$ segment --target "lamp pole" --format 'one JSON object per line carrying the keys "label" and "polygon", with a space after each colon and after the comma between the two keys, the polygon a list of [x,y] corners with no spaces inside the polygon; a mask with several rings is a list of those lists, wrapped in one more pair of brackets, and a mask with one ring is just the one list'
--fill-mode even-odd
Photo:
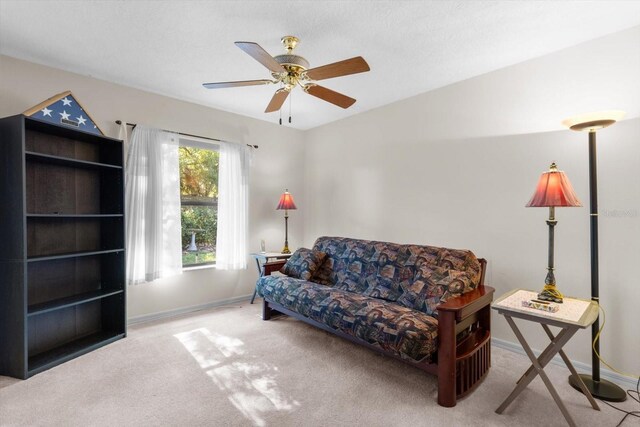
{"label": "lamp pole", "polygon": [[285,238],[284,247],[282,251],[282,254],[291,254],[290,250],[288,246],[288,210],[285,209]]}
{"label": "lamp pole", "polygon": [[[590,200],[590,236],[591,258],[590,262],[591,266],[591,299],[599,305],[599,267],[598,228],[598,211],[597,188],[597,167],[596,134],[596,130],[589,130],[589,178]],[[597,355],[599,352],[599,340],[593,342],[592,361],[592,379],[594,383],[600,383],[600,367]],[[596,338],[599,328],[599,316],[591,326],[592,332],[592,339]]]}
{"label": "lamp pole", "polygon": [[555,207],[550,205],[549,210],[549,219],[546,221],[549,228],[548,257],[548,272],[545,281],[545,285],[556,285],[556,280],[554,274],[554,228],[558,221],[555,218]]}
{"label": "lamp pole", "polygon": [[[591,260],[591,300],[599,304],[599,286],[598,211],[597,188],[597,164],[596,131],[612,125],[624,116],[624,112],[618,111],[608,111],[610,112],[591,113],[586,115],[568,119],[562,122],[572,130],[579,131],[588,131],[589,137],[589,180],[590,202],[590,238]],[[593,396],[602,400],[616,402],[626,401],[627,395],[624,390],[612,382],[600,378],[599,342],[598,335],[600,327],[598,317],[592,325],[592,376],[584,374],[579,375],[587,388]],[[568,380],[572,387],[582,392],[577,380],[571,375]]]}

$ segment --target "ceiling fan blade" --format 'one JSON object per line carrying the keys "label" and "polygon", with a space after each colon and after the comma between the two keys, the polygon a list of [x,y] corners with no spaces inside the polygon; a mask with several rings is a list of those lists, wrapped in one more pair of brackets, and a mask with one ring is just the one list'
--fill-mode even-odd
{"label": "ceiling fan blade", "polygon": [[245,42],[239,41],[234,44],[252,57],[259,62],[264,66],[273,72],[277,73],[281,73],[286,72],[284,68],[267,52],[259,45],[253,42]]}
{"label": "ceiling fan blade", "polygon": [[310,84],[305,86],[304,90],[311,95],[338,106],[345,109],[348,108],[356,102],[356,100],[347,96],[324,87],[317,85]]}
{"label": "ceiling fan blade", "polygon": [[283,88],[277,90],[272,98],[265,111],[265,113],[268,113],[280,110],[280,109],[287,98],[289,94],[289,91]]}
{"label": "ceiling fan blade", "polygon": [[313,80],[320,80],[360,73],[369,71],[370,69],[368,64],[362,57],[358,56],[353,58],[314,68],[306,71],[306,76]]}
{"label": "ceiling fan blade", "polygon": [[263,79],[261,80],[255,80],[241,81],[227,82],[203,83],[203,86],[208,89],[213,89],[234,87],[249,86],[267,84],[272,83],[272,80]]}

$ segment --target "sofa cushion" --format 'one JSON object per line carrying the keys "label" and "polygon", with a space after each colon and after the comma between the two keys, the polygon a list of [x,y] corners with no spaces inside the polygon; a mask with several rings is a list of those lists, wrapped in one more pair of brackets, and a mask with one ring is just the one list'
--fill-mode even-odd
{"label": "sofa cushion", "polygon": [[394,302],[401,296],[403,291],[400,286],[400,282],[382,277],[377,277],[373,278],[369,278],[365,280],[367,287],[362,293],[362,295]]}
{"label": "sofa cushion", "polygon": [[[375,286],[375,281],[379,279],[390,280],[410,280],[415,274],[415,266],[427,263],[435,265],[440,259],[440,248],[414,245],[401,245],[392,243],[333,237],[321,237],[315,242],[314,249],[327,253],[327,259],[318,271],[313,280],[318,283],[360,293]],[[353,284],[347,287],[344,283],[345,279],[350,280]],[[380,286],[385,287],[385,283]]]}
{"label": "sofa cushion", "polygon": [[[427,295],[419,295],[420,291],[416,292],[416,288],[422,289],[422,283],[414,284],[420,270],[424,268],[431,272],[438,268],[449,269],[466,273],[469,283],[465,287],[464,292],[475,288],[479,283],[481,266],[474,254],[470,251],[418,245],[403,245],[385,242],[372,241],[335,237],[319,237],[314,245],[314,249],[327,253],[327,258],[311,280],[321,284],[361,294],[398,302],[412,309],[416,300]],[[422,309],[428,314],[434,314],[433,310],[427,309],[421,304]],[[433,294],[430,301],[435,302],[437,298]],[[439,289],[432,289],[431,293],[437,293]],[[403,295],[408,291],[410,295]]]}
{"label": "sofa cushion", "polygon": [[298,248],[294,253],[287,261],[281,270],[282,273],[290,277],[306,280],[311,280],[314,274],[326,258],[326,253],[312,249],[302,248]]}
{"label": "sofa cushion", "polygon": [[367,342],[399,356],[417,361],[431,361],[437,349],[437,320],[426,314],[394,303],[315,283],[283,276],[267,276],[259,279],[257,284],[259,293],[270,300],[304,316],[325,324],[334,329]]}

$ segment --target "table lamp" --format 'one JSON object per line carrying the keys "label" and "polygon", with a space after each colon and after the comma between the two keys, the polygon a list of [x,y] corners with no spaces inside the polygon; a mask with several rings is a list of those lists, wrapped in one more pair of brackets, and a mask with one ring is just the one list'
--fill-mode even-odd
{"label": "table lamp", "polygon": [[[590,199],[590,225],[591,259],[591,299],[599,304],[598,220],[597,181],[596,131],[608,127],[624,117],[625,112],[614,110],[582,114],[564,120],[562,124],[574,131],[588,131],[589,147],[589,177]],[[626,400],[627,395],[623,389],[611,382],[600,378],[599,342],[598,337],[600,327],[598,318],[592,325],[592,375],[581,374],[580,376],[592,395],[602,400],[618,402]],[[582,391],[571,375],[569,382],[575,388]]]}
{"label": "table lamp", "polygon": [[276,210],[285,210],[285,238],[284,247],[281,253],[285,254],[289,254],[291,253],[288,247],[288,210],[293,210],[297,209],[292,196],[288,191],[287,188],[281,196]]}
{"label": "table lamp", "polygon": [[556,287],[556,280],[554,274],[554,228],[557,223],[555,216],[555,207],[580,207],[582,205],[575,193],[569,180],[563,171],[558,170],[556,164],[552,163],[549,170],[541,175],[535,193],[525,207],[549,207],[549,218],[547,222],[549,229],[548,264],[548,270],[543,291],[538,294],[538,299],[545,301],[550,301],[558,303],[562,303],[563,297]]}

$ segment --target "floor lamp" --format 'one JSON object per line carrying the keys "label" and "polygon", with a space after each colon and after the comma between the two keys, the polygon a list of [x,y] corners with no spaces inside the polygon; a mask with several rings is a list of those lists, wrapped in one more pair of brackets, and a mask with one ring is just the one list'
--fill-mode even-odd
{"label": "floor lamp", "polygon": [[[589,136],[589,178],[590,200],[590,225],[591,259],[591,299],[599,304],[599,281],[598,258],[598,218],[597,185],[596,138],[596,131],[612,125],[623,117],[625,113],[621,111],[607,111],[581,115],[564,120],[562,124],[575,131],[587,131]],[[592,375],[580,374],[581,379],[594,397],[608,401],[620,402],[626,400],[626,394],[624,390],[611,382],[600,378],[599,341],[594,342],[599,330],[599,318],[592,325]],[[576,389],[581,391],[580,387],[571,375],[568,382]]]}

